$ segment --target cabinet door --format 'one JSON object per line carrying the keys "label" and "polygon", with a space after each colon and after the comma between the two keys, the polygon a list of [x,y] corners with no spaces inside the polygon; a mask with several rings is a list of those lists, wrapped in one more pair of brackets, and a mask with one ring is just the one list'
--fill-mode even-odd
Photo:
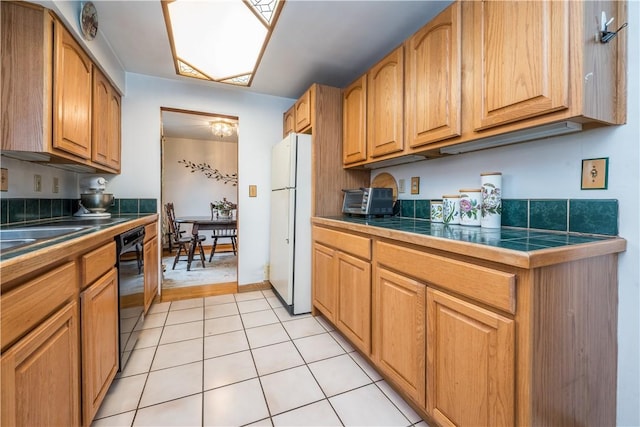
{"label": "cabinet door", "polygon": [[496,0],[488,0],[477,4],[474,15],[475,28],[474,35],[474,87],[475,129],[480,130],[568,108],[569,72],[569,39],[568,8],[570,2],[549,0],[515,2]]}
{"label": "cabinet door", "polygon": [[415,147],[460,135],[461,95],[461,46],[460,3],[454,3],[405,42],[406,67],[405,74],[405,116],[407,140],[410,147]]}
{"label": "cabinet door", "polygon": [[338,306],[336,324],[341,332],[355,345],[366,354],[371,354],[371,266],[369,261],[364,261],[339,251],[337,257],[338,293]]}
{"label": "cabinet door", "polygon": [[104,76],[99,70],[95,69],[93,75],[93,86],[92,143],[92,161],[104,165],[109,165],[109,115],[110,89],[110,84]]}
{"label": "cabinet door", "polygon": [[295,108],[295,132],[303,132],[307,130],[311,127],[312,107],[313,98],[312,95],[312,89],[310,88],[298,99],[294,106]]}
{"label": "cabinet door", "polygon": [[121,100],[120,96],[112,86],[109,99],[109,133],[108,166],[120,173],[121,159]]}
{"label": "cabinet door", "polygon": [[68,152],[84,159],[91,159],[91,107],[92,79],[92,65],[88,57],[66,29],[61,25],[56,25],[56,41],[54,75],[54,134],[53,147]]}
{"label": "cabinet door", "polygon": [[367,76],[363,75],[344,90],[343,95],[343,164],[348,164],[366,160],[367,158],[366,141],[366,117],[367,111],[366,107],[367,95]]}
{"label": "cabinet door", "polygon": [[43,9],[35,8],[31,3],[0,1],[0,67],[1,71],[0,76],[0,115],[1,127],[0,150],[9,150],[41,152],[50,149],[52,134],[52,98],[51,94],[53,81],[52,74],[52,61],[54,25],[60,25]]}
{"label": "cabinet door", "polygon": [[[158,238],[157,235],[144,244],[144,252],[143,256],[144,262],[144,312],[147,312],[157,294],[159,285],[159,247]],[[153,227],[157,226],[153,223]]]}
{"label": "cabinet door", "polygon": [[120,165],[120,97],[101,71],[94,67],[93,78],[92,147],[92,161],[119,171]]}
{"label": "cabinet door", "polygon": [[286,137],[290,133],[295,132],[295,105],[288,110],[284,113],[283,118],[283,137]]}
{"label": "cabinet door", "polygon": [[403,141],[403,75],[404,71],[403,54],[403,47],[400,46],[368,71],[367,94],[367,134],[368,152],[370,157],[376,157],[396,152],[402,151],[404,146]]}
{"label": "cabinet door", "polygon": [[427,294],[427,384],[427,410],[437,423],[443,425],[473,426],[477,425],[496,426],[514,426],[514,324],[512,320],[430,288]]}
{"label": "cabinet door", "polygon": [[331,322],[335,322],[336,318],[337,296],[337,285],[336,250],[317,243],[313,243],[312,264],[312,283],[313,305],[323,313]]}
{"label": "cabinet door", "polygon": [[71,302],[8,350],[2,354],[0,361],[1,371],[1,425],[6,426],[76,426],[80,425],[80,396],[78,338],[78,311],[76,302]]}
{"label": "cabinet door", "polygon": [[373,322],[374,332],[373,352],[376,365],[398,385],[409,396],[421,406],[425,406],[425,292],[426,286],[416,281],[379,267],[375,269]]}
{"label": "cabinet door", "polygon": [[114,267],[83,292],[81,296],[82,364],[83,379],[82,383],[83,409],[83,424],[88,425],[90,424],[105,396],[118,369],[119,361],[118,341],[119,337],[118,326],[118,294],[117,269]]}

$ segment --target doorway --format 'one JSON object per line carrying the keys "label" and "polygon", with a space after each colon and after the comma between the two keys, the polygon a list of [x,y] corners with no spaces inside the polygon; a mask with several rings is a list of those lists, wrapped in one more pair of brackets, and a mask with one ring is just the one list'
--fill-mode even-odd
{"label": "doorway", "polygon": [[[214,232],[204,230],[197,233],[204,238],[202,245],[205,261],[203,267],[198,247],[188,271],[186,255],[183,250],[173,268],[179,246],[171,238],[167,221],[166,204],[173,203],[175,216],[179,218],[193,217],[210,218],[219,212],[210,205],[222,202],[233,207],[230,213],[235,220],[238,210],[238,118],[226,115],[161,107],[161,213],[163,242],[162,259],[163,268],[162,287],[162,301],[235,292],[237,288],[237,245],[239,241],[239,229],[234,240],[222,237],[214,243]],[[183,237],[192,235],[192,223],[185,222],[178,224]],[[215,251],[212,257],[212,249],[215,245]]]}

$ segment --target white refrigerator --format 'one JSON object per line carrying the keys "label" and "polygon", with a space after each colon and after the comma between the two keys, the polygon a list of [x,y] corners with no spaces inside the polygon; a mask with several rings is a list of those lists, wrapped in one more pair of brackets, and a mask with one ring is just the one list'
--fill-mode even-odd
{"label": "white refrigerator", "polygon": [[291,133],[283,140],[272,147],[270,234],[269,280],[278,296],[292,315],[311,312],[311,227],[310,223],[311,211],[311,135]]}

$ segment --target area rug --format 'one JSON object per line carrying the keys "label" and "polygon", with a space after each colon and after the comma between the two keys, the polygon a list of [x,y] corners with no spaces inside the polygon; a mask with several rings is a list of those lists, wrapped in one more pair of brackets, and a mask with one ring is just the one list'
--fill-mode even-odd
{"label": "area rug", "polygon": [[166,256],[162,258],[164,269],[162,284],[162,288],[172,288],[221,283],[233,282],[237,281],[237,256],[231,252],[227,253],[216,253],[212,261],[208,263],[208,253],[205,262],[205,268],[202,268],[202,264],[198,256],[192,262],[190,271],[186,271],[187,264],[186,260],[179,260],[174,269],[172,267],[175,256]]}

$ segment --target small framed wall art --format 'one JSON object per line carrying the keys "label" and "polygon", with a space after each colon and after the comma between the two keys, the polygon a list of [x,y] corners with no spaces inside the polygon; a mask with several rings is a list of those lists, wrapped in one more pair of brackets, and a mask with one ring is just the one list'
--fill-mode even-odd
{"label": "small framed wall art", "polygon": [[582,162],[581,187],[582,190],[596,190],[607,189],[608,183],[608,158],[597,158],[595,159],[583,159]]}

